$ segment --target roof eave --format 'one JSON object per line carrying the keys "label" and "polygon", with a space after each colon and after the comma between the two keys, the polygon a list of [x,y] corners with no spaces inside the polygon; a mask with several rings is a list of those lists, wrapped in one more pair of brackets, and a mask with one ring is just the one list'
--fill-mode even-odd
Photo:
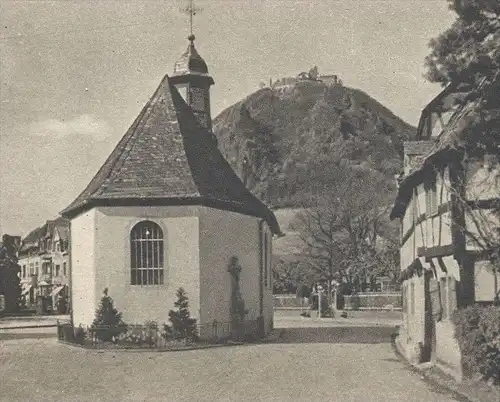
{"label": "roof eave", "polygon": [[268,222],[273,234],[281,236],[282,233],[274,213],[262,203],[262,214],[251,210],[243,205],[232,202],[201,196],[196,197],[173,197],[157,198],[143,197],[116,199],[110,198],[91,199],[85,202],[66,209],[60,212],[61,216],[66,219],[72,219],[81,214],[95,207],[124,206],[178,206],[201,205],[238,213],[264,219]]}
{"label": "roof eave", "polygon": [[402,217],[411,198],[412,193],[410,191],[416,186],[421,183],[425,175],[425,172],[430,168],[440,166],[446,162],[447,158],[442,158],[446,155],[457,152],[456,149],[449,147],[443,147],[430,155],[425,159],[420,167],[412,172],[402,180],[399,186],[395,202],[390,214],[390,218],[391,220]]}

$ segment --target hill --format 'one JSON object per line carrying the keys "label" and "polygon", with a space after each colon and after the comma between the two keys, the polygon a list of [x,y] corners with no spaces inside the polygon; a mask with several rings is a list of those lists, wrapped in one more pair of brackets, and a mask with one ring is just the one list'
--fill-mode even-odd
{"label": "hill", "polygon": [[394,187],[394,175],[398,174],[402,166],[403,142],[414,135],[415,128],[404,122],[385,107],[362,91],[338,84],[326,84],[320,81],[300,80],[292,84],[261,89],[220,113],[213,121],[213,130],[218,139],[220,149],[250,190],[268,203],[276,207],[303,205],[306,194],[316,193],[324,188],[324,183],[334,177],[339,165],[348,165],[361,169],[375,170],[387,178],[388,185]]}

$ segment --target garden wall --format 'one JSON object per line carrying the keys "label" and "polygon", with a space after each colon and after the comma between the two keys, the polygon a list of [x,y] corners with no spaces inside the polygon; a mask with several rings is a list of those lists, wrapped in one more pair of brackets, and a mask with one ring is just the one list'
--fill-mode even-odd
{"label": "garden wall", "polygon": [[360,293],[349,296],[344,296],[345,304],[345,310],[395,310],[399,311],[402,310],[402,294],[398,291],[393,293]]}

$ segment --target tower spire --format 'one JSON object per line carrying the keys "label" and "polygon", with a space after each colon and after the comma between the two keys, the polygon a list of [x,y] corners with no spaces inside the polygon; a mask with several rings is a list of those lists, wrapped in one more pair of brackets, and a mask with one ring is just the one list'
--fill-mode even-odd
{"label": "tower spire", "polygon": [[194,3],[194,0],[189,0],[188,5],[184,8],[181,9],[181,13],[182,12],[188,15],[189,15],[189,22],[190,34],[188,38],[191,42],[193,42],[195,38],[194,34],[193,33],[193,22],[194,18],[193,18],[196,14],[197,12],[201,12],[202,10],[201,8],[197,8]]}

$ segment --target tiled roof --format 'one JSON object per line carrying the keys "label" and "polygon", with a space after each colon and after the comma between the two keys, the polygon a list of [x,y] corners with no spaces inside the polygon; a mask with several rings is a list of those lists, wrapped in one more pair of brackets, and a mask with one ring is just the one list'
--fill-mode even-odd
{"label": "tiled roof", "polygon": [[55,234],[54,233],[55,228],[61,229],[62,228],[69,228],[69,221],[63,217],[59,217],[54,220],[48,220],[46,223],[46,228],[45,237],[51,237]]}
{"label": "tiled roof", "polygon": [[190,43],[187,49],[181,56],[179,60],[175,63],[174,70],[174,75],[195,74],[205,75],[208,74],[208,68],[206,63],[197,51],[194,45],[194,34],[188,37]]}
{"label": "tiled roof", "polygon": [[38,247],[38,243],[40,239],[41,238],[45,235],[47,227],[46,224],[33,230],[26,235],[22,240],[20,251],[28,250],[29,249],[33,247]]}
{"label": "tiled roof", "polygon": [[[400,216],[404,211],[411,195],[410,191],[415,185],[426,168],[433,165],[443,152],[447,152],[455,150],[465,146],[468,140],[474,141],[474,138],[467,138],[468,130],[471,124],[477,117],[482,100],[481,96],[468,100],[455,111],[443,131],[437,139],[432,147],[423,155],[420,162],[400,183],[395,203],[391,212],[391,219]],[[493,83],[497,83],[500,78],[498,72],[492,79],[488,80],[484,79],[480,85],[474,90],[480,93],[490,89]]]}
{"label": "tiled roof", "polygon": [[279,226],[273,213],[247,189],[222,155],[213,139],[213,134],[199,124],[191,109],[185,102],[166,76],[134,122],[93,179],[81,194],[61,213],[64,217],[71,218],[95,205],[148,205],[153,202],[162,205],[183,204],[201,204],[238,212],[265,219],[275,233],[280,233]]}

